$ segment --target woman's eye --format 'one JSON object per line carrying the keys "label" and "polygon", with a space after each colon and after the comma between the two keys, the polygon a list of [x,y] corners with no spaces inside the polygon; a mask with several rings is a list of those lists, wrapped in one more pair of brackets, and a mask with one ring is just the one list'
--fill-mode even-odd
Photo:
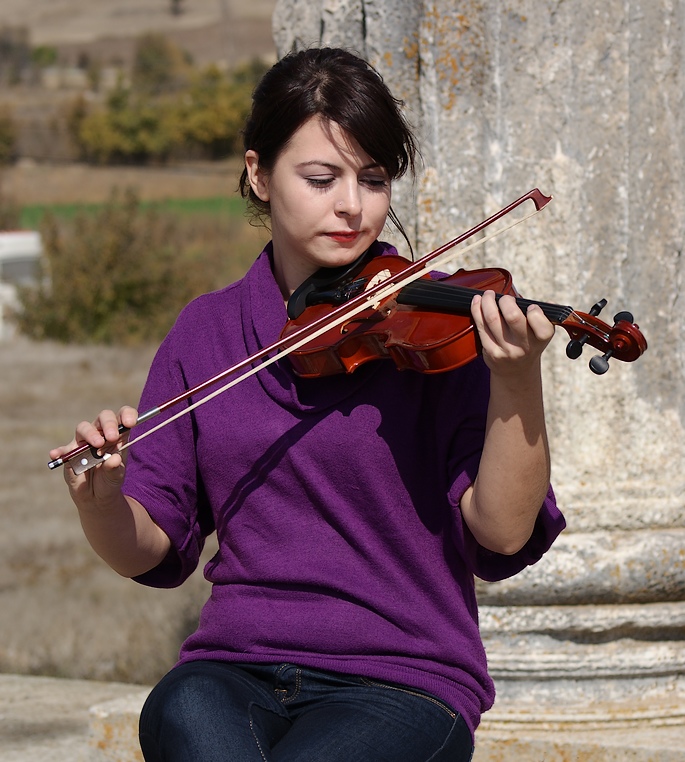
{"label": "woman's eye", "polygon": [[373,176],[369,177],[366,177],[361,180],[365,183],[371,188],[378,189],[387,187],[388,183],[387,179],[383,176]]}
{"label": "woman's eye", "polygon": [[[370,176],[360,176],[358,182],[374,190],[385,189],[389,184],[388,179],[383,175],[374,175]],[[321,189],[329,188],[336,180],[336,176],[306,176],[306,181],[310,186]]]}
{"label": "woman's eye", "polygon": [[321,188],[325,188],[333,182],[334,177],[307,177],[307,182],[314,187]]}

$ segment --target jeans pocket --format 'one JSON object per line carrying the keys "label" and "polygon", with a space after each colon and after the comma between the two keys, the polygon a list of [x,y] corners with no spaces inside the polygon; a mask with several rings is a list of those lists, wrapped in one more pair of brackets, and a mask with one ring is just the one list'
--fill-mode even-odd
{"label": "jeans pocket", "polygon": [[475,751],[470,731],[462,715],[458,713],[449,734],[442,745],[426,762],[471,762]]}

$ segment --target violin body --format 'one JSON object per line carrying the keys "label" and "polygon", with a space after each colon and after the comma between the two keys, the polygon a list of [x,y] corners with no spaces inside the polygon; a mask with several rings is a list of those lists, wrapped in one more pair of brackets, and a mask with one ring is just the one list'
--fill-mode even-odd
{"label": "violin body", "polygon": [[[603,357],[594,358],[591,367],[596,374],[606,372],[610,356],[625,361],[634,361],[647,349],[647,343],[629,313],[619,313],[612,328],[595,317],[605,303],[594,307],[590,314],[576,312],[571,307],[523,299],[515,288],[511,274],[502,268],[460,270],[452,275],[436,278],[426,275],[383,299],[288,354],[297,375],[308,378],[351,372],[366,362],[379,359],[391,359],[399,370],[409,369],[425,373],[438,373],[454,369],[474,360],[481,350],[477,332],[471,318],[470,305],[474,295],[491,289],[499,297],[506,294],[514,296],[523,311],[531,304],[538,304],[552,322],[565,328],[571,339],[567,352],[569,357],[578,357],[584,342],[602,351]],[[310,290],[303,284],[310,306],[300,307],[286,325],[281,335],[282,339],[311,323],[325,319],[335,305],[355,297],[404,271],[410,263],[400,256],[380,256],[369,260],[360,268],[352,268],[340,281]],[[316,277],[318,285],[324,281],[320,271]],[[293,296],[301,304],[296,292]]]}
{"label": "violin body", "polygon": [[[376,308],[372,307],[325,333],[301,349],[291,352],[289,358],[297,375],[309,378],[353,371],[364,363],[379,359],[391,359],[399,369],[410,369],[425,373],[439,373],[461,366],[473,360],[479,352],[477,333],[468,315],[429,309],[399,303],[395,296],[382,301]],[[506,270],[492,269],[459,273],[459,284],[489,288],[501,293],[510,293],[513,286],[510,274]],[[407,261],[401,257],[383,256],[372,259],[356,277],[354,282],[375,285],[389,273],[394,275],[406,267]],[[305,309],[299,317],[289,321],[282,333],[283,337],[330,312],[330,304],[315,304]],[[418,280],[431,281],[430,275]]]}

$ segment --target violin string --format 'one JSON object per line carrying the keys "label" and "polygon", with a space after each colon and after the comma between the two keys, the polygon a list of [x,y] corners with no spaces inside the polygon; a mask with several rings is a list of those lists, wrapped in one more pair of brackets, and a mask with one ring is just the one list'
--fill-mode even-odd
{"label": "violin string", "polygon": [[611,335],[602,326],[602,322],[598,320],[591,321],[586,318],[591,317],[583,313],[578,313],[573,310],[572,315],[574,319],[572,322],[591,330],[593,332],[598,335],[599,339],[609,345],[611,341]]}
{"label": "violin string", "polygon": [[[397,302],[408,303],[413,298],[421,299],[420,306],[433,306],[444,309],[455,309],[455,311],[469,311],[473,295],[482,295],[484,290],[455,285],[438,281],[418,281],[409,285],[402,290]],[[574,312],[572,307],[518,297],[515,297],[518,305],[524,311],[533,304],[540,306],[546,316],[554,322],[561,324]]]}

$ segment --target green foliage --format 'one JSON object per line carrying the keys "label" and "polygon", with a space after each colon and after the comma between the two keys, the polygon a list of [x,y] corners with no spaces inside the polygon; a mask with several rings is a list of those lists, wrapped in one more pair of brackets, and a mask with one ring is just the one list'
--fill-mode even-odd
{"label": "green foliage", "polygon": [[157,342],[165,335],[183,306],[197,294],[220,288],[242,276],[265,242],[245,220],[243,199],[229,199],[242,204],[229,215],[225,204],[221,214],[216,214],[216,203],[206,207],[199,205],[188,215],[173,214],[140,203],[133,193],[127,192],[122,199],[116,192],[107,204],[96,209],[86,208],[66,218],[44,213],[41,228],[44,249],[41,278],[35,286],[21,288],[19,294],[21,309],[13,318],[20,332],[32,339],[51,339],[67,343],[110,344],[132,345]]}
{"label": "green foliage", "polygon": [[173,101],[162,98],[152,100],[120,85],[109,95],[107,110],[93,112],[82,117],[77,127],[77,132],[86,158],[97,163],[144,163],[150,159],[165,160],[184,137],[176,105]]}
{"label": "green foliage", "polygon": [[70,131],[84,158],[97,164],[162,162],[171,157],[197,156],[215,159],[227,157],[239,150],[241,130],[250,107],[252,90],[267,67],[255,60],[227,75],[214,65],[203,69],[194,69],[181,49],[159,35],[150,34],[140,39],[130,84],[120,81],[101,108],[89,108],[84,98],[74,104],[68,120]]}
{"label": "green foliage", "polygon": [[159,340],[167,331],[179,310],[197,291],[199,284],[184,270],[176,228],[171,217],[159,215],[154,209],[142,211],[134,194],[128,192],[122,200],[115,195],[96,215],[79,214],[69,226],[60,225],[54,217],[47,217],[42,227],[44,254],[41,279],[35,286],[20,289],[22,311],[15,319],[21,332],[34,339],[50,339],[78,343],[132,344]]}
{"label": "green foliage", "polygon": [[16,156],[16,152],[17,132],[15,122],[10,108],[7,106],[0,105],[0,166],[12,163]]}
{"label": "green foliage", "polygon": [[244,81],[237,77],[233,80],[227,79],[214,65],[196,74],[191,83],[186,99],[180,105],[180,122],[185,140],[189,143],[201,146],[210,158],[220,158],[231,154],[240,148],[239,141],[241,129],[249,112],[252,88],[252,84]]}
{"label": "green foliage", "polygon": [[45,68],[56,65],[58,58],[58,53],[56,47],[45,45],[41,45],[31,49],[31,62],[36,66],[40,68]]}
{"label": "green foliage", "polygon": [[[169,198],[158,201],[140,201],[139,208],[143,210],[152,208],[160,214],[172,214],[181,230],[187,226],[197,229],[205,224],[209,218],[222,218],[227,224],[237,229],[245,222],[245,201],[238,196],[218,196],[198,198]],[[15,227],[27,229],[39,229],[46,215],[52,215],[60,221],[71,221],[80,214],[99,215],[103,204],[95,203],[61,203],[59,204],[45,204],[25,205],[17,209],[18,221]],[[0,207],[2,204],[2,198],[0,194]]]}
{"label": "green foliage", "polygon": [[79,94],[74,98],[64,103],[61,110],[61,116],[70,137],[75,145],[80,145],[82,151],[84,149],[81,143],[80,135],[83,123],[88,114],[88,104],[84,94]]}

